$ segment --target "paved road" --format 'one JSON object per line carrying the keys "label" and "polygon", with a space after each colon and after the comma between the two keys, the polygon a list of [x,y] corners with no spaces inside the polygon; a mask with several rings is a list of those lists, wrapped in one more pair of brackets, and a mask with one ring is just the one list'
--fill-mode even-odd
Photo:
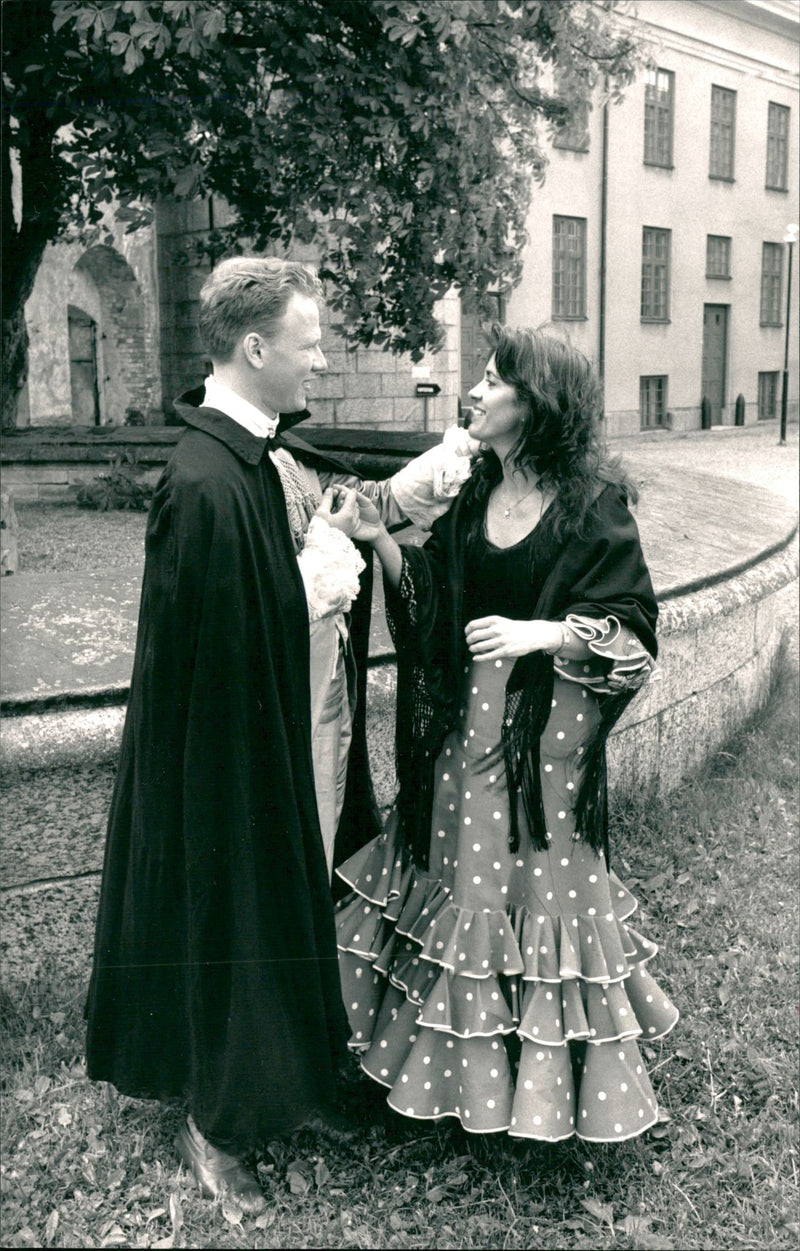
{"label": "paved road", "polygon": [[724,427],[682,435],[660,432],[611,441],[611,450],[620,452],[639,467],[657,465],[708,473],[749,483],[771,491],[781,496],[797,510],[800,493],[800,466],[798,462],[798,425],[788,427],[786,446],[779,446],[776,423],[769,422],[764,425],[742,428]]}

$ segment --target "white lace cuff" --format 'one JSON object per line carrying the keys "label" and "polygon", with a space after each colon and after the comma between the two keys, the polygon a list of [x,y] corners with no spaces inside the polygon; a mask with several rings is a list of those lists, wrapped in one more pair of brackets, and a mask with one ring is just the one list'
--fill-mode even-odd
{"label": "white lace cuff", "polygon": [[424,529],[429,529],[435,520],[446,512],[452,501],[471,474],[472,461],[480,446],[463,427],[452,426],[445,432],[441,443],[412,460],[391,478],[391,489],[396,503],[408,519]]}
{"label": "white lace cuff", "polygon": [[359,590],[359,573],[365,568],[365,564],[354,544],[343,532],[331,526],[321,517],[315,516],[311,519],[305,538],[305,546],[298,556],[298,564],[306,591],[310,622],[316,621],[335,612],[348,611]]}
{"label": "white lace cuff", "polygon": [[566,623],[576,636],[586,643],[592,655],[587,661],[571,660],[556,656],[557,673],[564,679],[575,681],[604,695],[637,690],[651,678],[660,679],[662,674],[636,634],[612,615],[602,618],[593,618],[568,613]]}

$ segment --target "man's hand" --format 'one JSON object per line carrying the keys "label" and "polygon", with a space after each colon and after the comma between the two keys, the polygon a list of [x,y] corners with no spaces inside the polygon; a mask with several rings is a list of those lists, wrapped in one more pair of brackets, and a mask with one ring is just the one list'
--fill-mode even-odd
{"label": "man's hand", "polygon": [[323,493],[322,500],[315,514],[334,528],[340,530],[348,537],[353,538],[359,522],[359,506],[356,492],[350,488],[340,485],[327,487]]}

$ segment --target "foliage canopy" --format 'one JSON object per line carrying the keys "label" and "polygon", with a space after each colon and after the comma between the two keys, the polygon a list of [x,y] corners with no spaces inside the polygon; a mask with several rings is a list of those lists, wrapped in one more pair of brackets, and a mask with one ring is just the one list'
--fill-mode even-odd
{"label": "foliage canopy", "polygon": [[[223,196],[235,213],[235,225],[210,240],[218,255],[245,240],[256,249],[281,250],[296,241],[319,244],[323,275],[331,281],[333,305],[350,340],[419,353],[440,341],[432,304],[453,284],[480,296],[517,281],[532,179],[543,177],[544,156],[538,121],[560,124],[587,99],[601,75],[612,94],[620,92],[636,71],[634,39],[616,19],[617,0],[250,0],[11,0],[4,8],[2,149],[5,319],[20,316],[46,244],[78,226],[96,226],[112,203],[131,230],[147,220],[158,197]],[[11,200],[12,152],[22,187],[22,221],[15,222]]]}

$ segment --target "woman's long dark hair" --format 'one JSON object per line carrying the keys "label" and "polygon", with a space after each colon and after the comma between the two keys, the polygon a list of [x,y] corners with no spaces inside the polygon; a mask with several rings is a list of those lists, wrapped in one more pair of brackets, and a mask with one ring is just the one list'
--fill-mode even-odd
{"label": "woman's long dark hair", "polygon": [[[496,374],[515,389],[522,414],[522,426],[519,439],[508,455],[518,469],[530,468],[539,475],[542,490],[555,495],[549,514],[553,537],[560,540],[580,532],[588,510],[602,483],[618,483],[625,487],[630,502],[635,503],[638,495],[618,458],[610,458],[601,446],[602,388],[593,366],[581,352],[553,336],[525,328],[516,329],[494,322],[490,332],[490,343],[494,352]],[[476,460],[469,487],[476,516],[483,517],[489,494],[502,477],[503,467],[494,450],[487,449]]]}

